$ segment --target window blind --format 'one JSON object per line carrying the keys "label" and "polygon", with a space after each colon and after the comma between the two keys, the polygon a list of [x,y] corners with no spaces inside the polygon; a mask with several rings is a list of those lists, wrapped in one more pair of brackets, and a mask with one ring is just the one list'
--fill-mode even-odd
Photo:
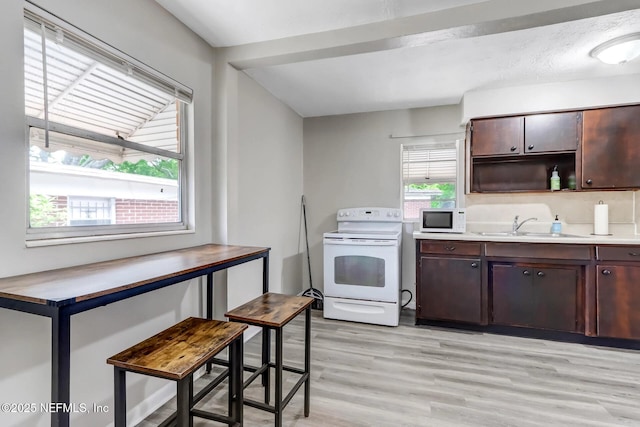
{"label": "window blind", "polygon": [[193,98],[193,90],[147,65],[73,26],[27,1],[25,5],[25,16],[32,24],[34,29],[38,31],[41,26],[45,26],[45,30],[54,39],[65,40],[65,43],[72,45],[74,49],[89,57],[93,57],[97,61],[111,66],[116,69],[121,69],[126,73],[186,103],[191,103]]}
{"label": "window blind", "polygon": [[402,163],[403,185],[444,182],[455,182],[457,174],[457,150],[455,140],[450,142],[424,143],[404,145],[402,149]]}

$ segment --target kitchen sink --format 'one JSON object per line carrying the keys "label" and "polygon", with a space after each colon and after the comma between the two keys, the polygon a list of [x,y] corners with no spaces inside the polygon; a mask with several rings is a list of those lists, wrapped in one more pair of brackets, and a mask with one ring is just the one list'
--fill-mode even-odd
{"label": "kitchen sink", "polygon": [[556,238],[587,238],[587,236],[574,235],[572,234],[558,233],[530,232],[515,232],[508,231],[502,232],[478,232],[474,233],[482,236],[495,237],[533,237]]}
{"label": "kitchen sink", "polygon": [[522,236],[523,234],[522,233],[504,232],[476,232],[475,234],[481,235],[484,236],[494,236],[498,237],[503,236],[514,236],[512,237],[518,236]]}
{"label": "kitchen sink", "polygon": [[570,234],[560,233],[538,233],[530,232],[532,233],[524,232],[526,233],[521,233],[521,235],[529,237],[554,237],[575,238],[587,238],[587,236],[583,236]]}

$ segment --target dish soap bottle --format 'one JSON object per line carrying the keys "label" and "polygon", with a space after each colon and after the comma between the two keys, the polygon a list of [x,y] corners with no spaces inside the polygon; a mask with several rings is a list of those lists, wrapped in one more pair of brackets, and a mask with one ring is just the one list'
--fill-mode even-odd
{"label": "dish soap bottle", "polygon": [[560,234],[562,231],[562,225],[558,218],[558,214],[557,216],[556,214],[555,219],[552,223],[550,232],[553,234]]}
{"label": "dish soap bottle", "polygon": [[561,190],[560,189],[560,178],[558,174],[557,167],[557,165],[555,165],[550,179],[550,187],[551,191]]}

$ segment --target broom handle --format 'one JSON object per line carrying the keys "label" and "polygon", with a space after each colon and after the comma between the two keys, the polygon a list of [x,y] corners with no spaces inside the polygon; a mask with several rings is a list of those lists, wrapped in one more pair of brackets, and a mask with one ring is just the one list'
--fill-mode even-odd
{"label": "broom handle", "polygon": [[305,241],[306,245],[307,257],[309,273],[310,289],[313,289],[312,280],[311,270],[310,257],[308,239],[307,223],[306,214],[306,208],[305,197],[306,196],[302,195],[303,220],[304,220]]}

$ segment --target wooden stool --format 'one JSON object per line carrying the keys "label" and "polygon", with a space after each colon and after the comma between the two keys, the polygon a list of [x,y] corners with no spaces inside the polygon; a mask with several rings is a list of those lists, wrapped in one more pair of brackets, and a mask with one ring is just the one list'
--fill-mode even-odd
{"label": "wooden stool", "polygon": [[[274,293],[267,293],[226,313],[225,316],[231,320],[262,327],[262,367],[245,366],[244,369],[254,373],[244,382],[244,388],[250,385],[258,376],[262,375],[262,383],[265,389],[264,402],[260,402],[245,398],[244,404],[275,414],[275,426],[282,427],[282,411],[303,383],[305,384],[304,395],[304,416],[309,417],[310,399],[310,349],[311,305],[315,299],[302,296],[292,296]],[[283,365],[283,327],[299,314],[305,310],[305,335],[304,370]],[[283,370],[302,375],[286,396],[282,398],[282,386]],[[270,385],[270,367],[275,368],[275,401],[273,406],[269,405]],[[275,364],[271,362],[270,349],[270,329],[276,330]]]}
{"label": "wooden stool", "polygon": [[[125,375],[127,371],[177,381],[177,412],[171,416],[170,420],[176,419],[178,426],[192,426],[193,420],[192,415],[231,425],[242,425],[242,413],[243,401],[242,384],[243,362],[243,333],[247,325],[237,323],[191,317],[151,337],[108,359],[107,363],[114,366],[115,406],[115,427],[126,427],[126,388]],[[229,367],[208,385],[197,395],[193,397],[193,373],[216,355],[229,346]],[[228,376],[229,380],[228,416],[210,413],[192,407]]]}

